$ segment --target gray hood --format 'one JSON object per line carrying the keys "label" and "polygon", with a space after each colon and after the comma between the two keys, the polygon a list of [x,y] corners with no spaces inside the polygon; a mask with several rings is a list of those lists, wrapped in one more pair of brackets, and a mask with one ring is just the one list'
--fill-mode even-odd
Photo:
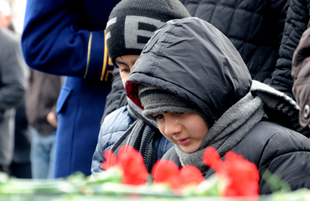
{"label": "gray hood", "polygon": [[196,17],[189,17],[179,20],[171,20],[161,27],[149,41],[144,48],[140,57],[136,62],[132,71],[127,81],[126,88],[128,97],[136,104],[143,109],[138,97],[137,90],[137,86],[141,83],[174,93],[188,101],[192,106],[202,112],[211,124],[216,120],[229,108],[249,92],[252,82],[250,74],[239,53],[227,37],[222,34],[219,30],[209,23]]}

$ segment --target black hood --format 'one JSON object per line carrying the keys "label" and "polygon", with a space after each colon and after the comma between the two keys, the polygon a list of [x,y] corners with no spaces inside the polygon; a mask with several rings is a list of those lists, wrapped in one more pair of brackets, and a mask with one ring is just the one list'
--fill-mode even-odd
{"label": "black hood", "polygon": [[249,92],[252,83],[250,74],[240,55],[229,39],[211,24],[198,18],[193,17],[189,17],[179,20],[173,20],[168,22],[158,30],[145,46],[141,55],[136,62],[126,84],[127,95],[136,104],[143,109],[138,97],[137,90],[137,86],[142,83],[148,85],[174,93],[188,101],[195,108],[202,112],[211,124],[221,116],[225,111]]}

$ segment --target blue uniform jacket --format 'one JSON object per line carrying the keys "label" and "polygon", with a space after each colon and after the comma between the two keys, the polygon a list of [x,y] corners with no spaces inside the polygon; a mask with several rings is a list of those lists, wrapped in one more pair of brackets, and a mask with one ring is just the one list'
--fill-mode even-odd
{"label": "blue uniform jacket", "polygon": [[27,2],[24,25],[24,30],[22,36],[22,49],[25,60],[30,67],[37,70],[57,75],[65,75],[67,77],[59,97],[57,105],[57,111],[59,122],[57,131],[55,165],[55,177],[65,177],[79,170],[88,176],[90,173],[92,156],[95,149],[100,126],[100,122],[104,109],[106,97],[110,90],[113,66],[109,64],[105,43],[105,29],[107,20],[111,10],[119,0],[55,0],[51,1],[45,0],[28,0]]}
{"label": "blue uniform jacket", "polygon": [[[92,166],[91,170],[93,175],[95,175],[101,171],[101,165],[105,160],[103,154],[106,150],[111,149],[114,144],[122,135],[134,122],[134,120],[129,113],[127,109],[127,106],[123,106],[106,116],[101,127],[100,132],[98,138],[98,143],[95,151],[93,157]],[[164,137],[160,137],[155,140],[155,146],[157,150],[157,160],[161,158],[172,146],[173,144]]]}

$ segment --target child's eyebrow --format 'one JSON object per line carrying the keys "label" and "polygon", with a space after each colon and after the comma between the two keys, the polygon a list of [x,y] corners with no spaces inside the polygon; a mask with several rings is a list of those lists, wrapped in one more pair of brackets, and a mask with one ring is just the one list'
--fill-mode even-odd
{"label": "child's eyebrow", "polygon": [[121,61],[115,61],[115,63],[119,65],[120,64],[127,65],[127,64]]}

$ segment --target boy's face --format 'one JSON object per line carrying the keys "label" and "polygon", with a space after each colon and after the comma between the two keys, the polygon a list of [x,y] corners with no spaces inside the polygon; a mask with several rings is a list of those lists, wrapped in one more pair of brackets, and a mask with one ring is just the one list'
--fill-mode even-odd
{"label": "boy's face", "polygon": [[115,61],[117,65],[119,68],[119,70],[123,85],[125,88],[125,84],[134,65],[139,56],[140,55],[127,55],[123,56],[117,57]]}
{"label": "boy's face", "polygon": [[160,131],[168,140],[177,145],[185,152],[190,153],[197,151],[201,144],[208,131],[207,125],[203,118],[199,115],[195,113],[188,113],[166,112],[162,112],[164,113],[159,113],[152,115],[156,120],[158,127]]}

